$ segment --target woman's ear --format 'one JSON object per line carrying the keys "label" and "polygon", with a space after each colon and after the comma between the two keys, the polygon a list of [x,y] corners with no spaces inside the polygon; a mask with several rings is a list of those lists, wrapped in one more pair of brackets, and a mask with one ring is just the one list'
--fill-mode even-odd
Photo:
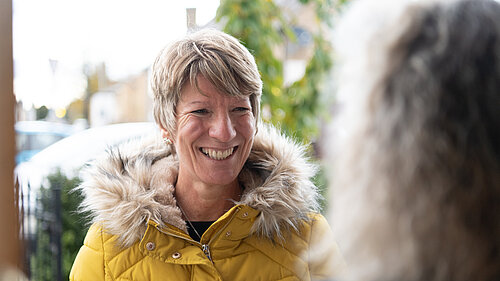
{"label": "woman's ear", "polygon": [[165,129],[161,128],[161,134],[162,138],[169,138],[170,136],[170,135]]}
{"label": "woman's ear", "polygon": [[161,129],[161,135],[163,140],[165,144],[170,145],[173,143],[172,138],[171,140],[171,136],[169,132],[162,128]]}

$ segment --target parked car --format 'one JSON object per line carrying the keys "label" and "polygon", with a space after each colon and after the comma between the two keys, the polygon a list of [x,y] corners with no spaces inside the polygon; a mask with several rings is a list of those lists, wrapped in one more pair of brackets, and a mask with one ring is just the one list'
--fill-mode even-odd
{"label": "parked car", "polygon": [[[159,132],[154,122],[137,122],[135,123],[122,123],[92,128],[80,131],[75,133],[71,131],[71,136],[62,138],[62,130],[59,135],[52,133],[51,137],[47,137],[47,142],[50,138],[55,139],[59,136],[60,140],[37,153],[28,161],[20,163],[16,168],[16,177],[20,183],[24,183],[29,182],[32,187],[38,186],[48,174],[58,169],[71,176],[78,176],[78,170],[86,163],[105,151],[110,146],[132,139]],[[33,144],[31,147],[28,142],[25,146],[36,151],[37,145]],[[40,142],[37,147],[41,146]]]}
{"label": "parked car", "polygon": [[18,121],[15,125],[17,151],[16,156],[16,164],[28,161],[36,154],[45,148],[58,141],[73,134],[75,131],[73,125],[62,123],[43,121]]}

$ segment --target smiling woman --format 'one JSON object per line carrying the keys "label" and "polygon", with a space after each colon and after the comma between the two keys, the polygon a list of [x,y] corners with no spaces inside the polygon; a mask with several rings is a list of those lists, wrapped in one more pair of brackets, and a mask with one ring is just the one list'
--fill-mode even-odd
{"label": "smiling woman", "polygon": [[[200,75],[197,80],[199,90],[189,84],[184,87],[181,99],[177,107],[178,128],[173,142],[176,146],[176,150],[181,164],[179,168],[179,177],[176,187],[176,194],[201,186],[199,192],[208,191],[211,195],[215,195],[213,188],[202,187],[206,184],[213,185],[232,185],[232,188],[224,188],[220,191],[235,193],[236,198],[231,199],[238,200],[239,188],[237,177],[249,155],[255,133],[255,118],[251,110],[251,105],[248,97],[240,98],[226,95],[217,90],[207,79]],[[190,216],[191,219],[200,220],[206,220],[212,216],[214,220],[220,216],[218,208],[211,207],[201,213],[199,218]],[[171,138],[170,133],[163,129],[164,137]],[[217,207],[225,209],[224,205],[232,204],[229,200],[224,204]]]}
{"label": "smiling woman", "polygon": [[[112,148],[108,154],[89,167],[80,189],[85,197],[83,209],[92,213],[94,222],[73,266],[70,280],[317,280],[334,276],[342,263],[336,244],[331,241],[331,231],[323,216],[318,213],[319,206],[317,189],[311,181],[317,168],[305,157],[305,148],[280,134],[276,129],[259,123],[259,111],[262,82],[253,57],[238,40],[220,31],[202,30],[187,36],[162,51],[153,65],[152,84],[154,95],[154,115],[163,139],[154,137]],[[310,251],[317,250],[317,245],[321,245],[323,251]],[[324,238],[329,240],[326,248]]]}

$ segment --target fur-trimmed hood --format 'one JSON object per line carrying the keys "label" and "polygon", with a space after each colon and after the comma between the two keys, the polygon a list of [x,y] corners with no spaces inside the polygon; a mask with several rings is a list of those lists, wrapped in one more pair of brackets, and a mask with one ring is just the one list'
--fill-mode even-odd
{"label": "fur-trimmed hood", "polygon": [[[102,224],[108,233],[118,235],[118,240],[125,246],[129,246],[140,239],[145,231],[145,221],[150,219],[160,224],[168,223],[186,231],[186,226],[173,194],[178,168],[178,160],[169,147],[163,144],[159,135],[156,135],[109,148],[105,157],[96,160],[83,170],[83,182],[79,187],[85,198],[82,204],[82,211],[89,211],[95,223]],[[243,204],[260,211],[252,229],[255,234],[271,238],[282,235],[284,229],[297,229],[300,221],[307,218],[307,213],[319,210],[317,189],[311,181],[317,169],[305,156],[305,148],[279,133],[276,129],[266,125],[261,125],[255,138],[253,147],[238,179],[244,186],[243,194],[238,204]]]}

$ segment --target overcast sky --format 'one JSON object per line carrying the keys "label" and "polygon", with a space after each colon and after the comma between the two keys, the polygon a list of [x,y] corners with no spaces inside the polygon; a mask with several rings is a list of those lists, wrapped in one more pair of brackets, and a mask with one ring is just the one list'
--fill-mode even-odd
{"label": "overcast sky", "polygon": [[108,72],[112,79],[121,79],[139,72],[149,66],[160,49],[170,41],[186,33],[186,8],[197,7],[197,24],[204,24],[214,18],[220,0],[191,0],[187,1],[165,0],[53,0],[13,0],[13,35],[15,71],[14,88],[17,98],[23,100],[26,106],[40,106],[44,104],[54,108],[63,107],[82,94],[85,88],[85,81],[82,71],[84,63],[96,64],[105,61]]}

